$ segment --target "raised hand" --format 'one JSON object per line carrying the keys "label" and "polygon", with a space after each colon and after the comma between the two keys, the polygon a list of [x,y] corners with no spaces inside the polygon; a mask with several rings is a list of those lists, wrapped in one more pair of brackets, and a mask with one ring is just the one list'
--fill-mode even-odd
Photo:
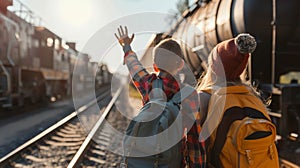
{"label": "raised hand", "polygon": [[122,26],[121,25],[118,29],[118,31],[119,37],[115,32],[115,37],[117,38],[119,42],[122,47],[129,45],[130,45],[133,40],[134,36],[134,35],[133,33],[131,37],[128,36],[128,30],[126,26],[125,27],[125,32]]}

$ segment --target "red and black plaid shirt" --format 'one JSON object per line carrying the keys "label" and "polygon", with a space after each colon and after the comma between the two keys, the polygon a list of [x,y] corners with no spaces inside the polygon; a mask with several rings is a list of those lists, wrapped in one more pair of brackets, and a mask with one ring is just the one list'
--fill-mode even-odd
{"label": "red and black plaid shirt", "polygon": [[[186,166],[186,160],[191,168],[204,168],[206,165],[206,158],[205,147],[204,142],[198,142],[199,134],[201,130],[200,124],[199,103],[198,93],[195,91],[185,99],[181,103],[183,111],[182,110],[183,116],[192,116],[184,113],[193,112],[193,119],[190,117],[185,117],[183,124],[185,125],[185,122],[190,122],[191,127],[186,133],[183,137],[184,138],[183,142],[185,142],[182,148],[183,150],[183,157],[186,157],[186,159],[182,158],[182,164],[181,168]],[[149,74],[138,60],[136,54],[131,51],[125,54],[125,62],[128,68],[134,84],[139,91],[142,97],[143,104],[146,104],[149,100],[149,95],[152,88],[152,82],[159,77],[163,82],[163,89],[169,101],[173,95],[179,91],[181,86],[173,76],[168,73],[161,71],[158,76],[155,74]]]}

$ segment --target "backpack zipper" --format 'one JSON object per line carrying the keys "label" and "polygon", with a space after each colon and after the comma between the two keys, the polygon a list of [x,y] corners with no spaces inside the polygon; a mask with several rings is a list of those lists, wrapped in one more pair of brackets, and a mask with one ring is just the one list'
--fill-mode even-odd
{"label": "backpack zipper", "polygon": [[274,158],[274,152],[272,148],[272,145],[270,145],[269,148],[269,152],[271,160],[275,159]]}
{"label": "backpack zipper", "polygon": [[[237,146],[236,139],[238,131],[244,123],[244,125],[248,124],[252,124],[254,123],[253,120],[257,120],[257,119],[249,118],[247,119],[239,124],[239,125],[234,132],[234,137],[232,143],[236,146]],[[270,122],[264,119],[258,119],[259,124],[260,123],[265,123]]]}
{"label": "backpack zipper", "polygon": [[254,160],[252,159],[251,150],[245,150],[246,152],[247,162],[248,160],[249,165],[253,165],[254,164]]}
{"label": "backpack zipper", "polygon": [[[248,119],[245,121],[240,123],[239,125],[234,132],[234,137],[232,141],[232,142],[236,147],[237,148],[237,146],[236,139],[238,130],[239,130],[244,122],[245,122],[249,123],[247,124],[252,123],[251,119],[250,118]],[[238,156],[238,168],[240,168],[240,152],[237,150]],[[249,121],[248,122],[249,119],[251,120]]]}

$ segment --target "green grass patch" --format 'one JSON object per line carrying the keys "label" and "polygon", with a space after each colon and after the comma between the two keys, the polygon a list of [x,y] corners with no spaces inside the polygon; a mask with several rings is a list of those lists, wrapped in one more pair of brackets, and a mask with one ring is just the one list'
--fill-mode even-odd
{"label": "green grass patch", "polygon": [[129,96],[135,98],[141,99],[141,96],[137,89],[132,85],[129,85]]}

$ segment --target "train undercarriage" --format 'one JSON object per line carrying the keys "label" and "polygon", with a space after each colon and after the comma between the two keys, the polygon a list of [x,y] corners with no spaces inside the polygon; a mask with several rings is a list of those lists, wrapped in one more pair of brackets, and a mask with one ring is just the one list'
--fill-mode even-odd
{"label": "train undercarriage", "polygon": [[[0,106],[3,108],[8,108],[24,106],[26,104],[31,104],[40,103],[48,101],[55,101],[64,97],[68,96],[68,80],[64,78],[58,78],[69,75],[64,73],[64,74],[57,72],[44,71],[36,70],[22,69],[14,67],[3,67],[0,72]],[[54,76],[46,76],[47,73],[52,73]]]}

